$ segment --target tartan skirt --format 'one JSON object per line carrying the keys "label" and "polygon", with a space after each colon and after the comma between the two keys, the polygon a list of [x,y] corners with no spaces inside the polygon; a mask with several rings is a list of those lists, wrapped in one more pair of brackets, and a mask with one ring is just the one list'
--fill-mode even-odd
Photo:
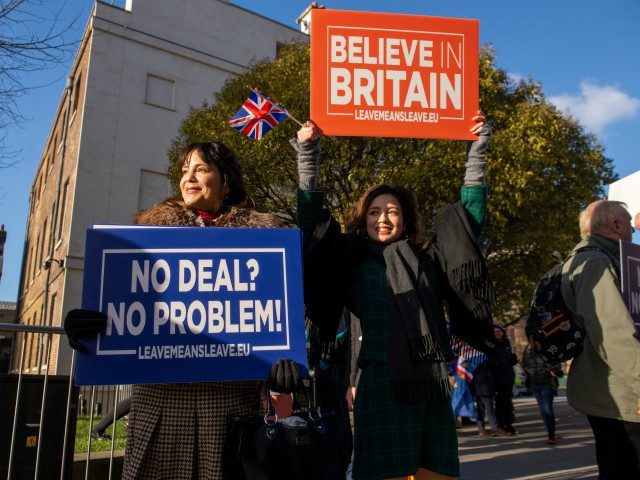
{"label": "tartan skirt", "polygon": [[459,467],[457,435],[450,399],[434,400],[426,400],[419,404],[411,405],[399,404],[393,400],[389,384],[387,364],[376,363],[366,366],[362,371],[356,394],[354,409],[354,450],[353,479],[358,480],[381,480],[386,478],[412,475],[421,467],[442,475],[459,477]]}

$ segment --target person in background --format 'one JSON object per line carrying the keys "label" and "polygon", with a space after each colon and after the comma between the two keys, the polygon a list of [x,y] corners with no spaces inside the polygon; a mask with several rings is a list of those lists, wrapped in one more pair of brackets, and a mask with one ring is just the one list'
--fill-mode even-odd
{"label": "person in background", "polygon": [[[305,307],[327,312],[324,318],[337,318],[345,305],[358,317],[362,331],[362,342],[358,362],[361,372],[355,396],[354,411],[355,422],[353,476],[354,480],[377,480],[415,476],[416,480],[454,478],[459,476],[457,437],[450,398],[451,392],[446,363],[453,359],[443,309],[445,297],[457,318],[487,327],[477,329],[493,339],[490,317],[493,298],[487,271],[476,241],[486,219],[485,155],[490,133],[480,112],[471,131],[480,137],[470,145],[461,203],[446,206],[435,220],[437,240],[429,252],[418,243],[419,225],[415,196],[405,188],[380,184],[367,190],[352,207],[346,235],[323,207],[324,193],[316,188],[321,132],[312,122],[306,122],[292,143],[298,154],[299,184],[297,218],[304,238],[317,238],[317,248],[305,262]],[[461,267],[462,277],[483,288],[464,293],[459,278],[454,273],[454,266]]]}
{"label": "person in background", "polygon": [[563,372],[559,365],[550,363],[535,349],[533,337],[529,338],[529,344],[524,350],[521,364],[526,376],[526,385],[536,399],[542,419],[547,431],[547,436],[546,443],[554,446],[559,438],[556,434],[556,421],[553,406],[553,399],[556,393],[557,387],[557,379],[563,376]]}
{"label": "person in background", "polygon": [[[476,400],[476,405],[477,415],[476,419],[479,436],[496,436],[501,437],[509,434],[500,428],[497,419],[494,405],[495,400],[496,386],[493,374],[494,369],[493,360],[487,359],[474,370],[471,386],[473,392]],[[485,429],[485,417],[488,418],[491,430]]]}
{"label": "person in background", "polygon": [[502,326],[494,325],[495,345],[492,364],[493,368],[493,375],[496,389],[495,400],[495,410],[497,422],[500,429],[512,435],[516,435],[516,431],[513,425],[515,418],[515,413],[512,399],[515,379],[515,374],[514,367],[518,362],[517,356],[513,353],[511,345],[505,330]]}
{"label": "person in background", "polygon": [[585,334],[582,352],[573,359],[567,382],[567,398],[570,405],[587,416],[595,437],[596,456],[601,480],[640,478],[640,346],[631,316],[621,294],[620,259],[619,240],[631,241],[633,232],[631,217],[622,202],[599,200],[590,204],[580,214],[579,223],[582,240],[573,248],[592,247],[575,254],[563,265],[561,289],[563,299],[574,321],[585,329]]}

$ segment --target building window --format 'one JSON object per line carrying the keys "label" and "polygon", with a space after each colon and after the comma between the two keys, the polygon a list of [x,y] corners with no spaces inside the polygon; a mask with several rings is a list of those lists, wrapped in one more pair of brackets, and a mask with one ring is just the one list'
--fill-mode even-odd
{"label": "building window", "polygon": [[55,164],[57,154],[58,144],[58,140],[59,138],[57,132],[53,137],[53,141],[51,159],[51,166],[52,168]]}
{"label": "building window", "polygon": [[[31,332],[25,332],[26,351],[26,355],[24,358],[23,364],[21,367],[24,369],[28,369],[32,366],[32,362],[31,357],[34,345],[34,340],[35,334]],[[33,317],[27,320],[27,325],[35,325],[35,312]]]}
{"label": "building window", "polygon": [[40,196],[40,175],[38,175],[34,183],[34,199],[35,199],[34,203],[38,203]]}
{"label": "building window", "polygon": [[72,112],[75,113],[77,110],[79,106],[80,100],[80,91],[82,79],[82,73],[78,74],[74,85],[73,100]]}
{"label": "building window", "polygon": [[[27,266],[27,270],[25,274],[25,280],[29,281],[33,278],[34,274],[33,270],[34,258],[34,254],[33,247],[32,245],[29,249],[28,259]],[[25,283],[25,290],[26,288],[26,282]]]}
{"label": "building window", "polygon": [[174,110],[174,81],[151,74],[147,74],[145,98],[145,103],[164,108]]}
{"label": "building window", "polygon": [[[52,338],[50,334],[40,333],[41,339],[40,339],[42,347],[41,359],[39,367],[40,368],[48,369]],[[43,324],[46,326],[51,326],[55,324],[54,318],[56,306],[57,293],[52,293],[50,300],[50,304],[49,309],[48,318],[43,319]]]}
{"label": "building window", "polygon": [[37,246],[37,242],[36,240],[36,244],[32,246],[31,251],[31,280],[34,278],[37,272],[37,260],[36,256]]}
{"label": "building window", "polygon": [[57,212],[56,225],[56,240],[60,239],[62,234],[63,225],[65,213],[67,193],[68,192],[69,180],[67,179],[63,187],[60,199],[59,198],[60,204]]}
{"label": "building window", "polygon": [[37,196],[38,200],[40,200],[44,192],[45,186],[46,186],[46,182],[47,172],[45,168],[47,166],[43,165],[43,167],[40,172],[41,172],[38,178]]}
{"label": "building window", "polygon": [[47,254],[47,252],[45,252],[46,245],[47,227],[47,221],[45,218],[45,220],[42,231],[41,232],[39,249],[38,262],[39,266],[43,266],[42,265],[43,260]]}
{"label": "building window", "polygon": [[286,43],[280,42],[277,41],[276,44],[276,56],[275,54],[276,59],[279,58],[282,51],[287,45]]}
{"label": "building window", "polygon": [[35,248],[36,250],[34,257],[34,273],[40,272],[39,271],[39,269],[41,265],[41,240],[42,232],[39,232],[36,242]]}
{"label": "building window", "polygon": [[166,174],[145,170],[141,170],[138,205],[138,209],[141,210],[147,209],[169,196],[170,196],[170,185]]}
{"label": "building window", "polygon": [[55,310],[56,305],[57,293],[54,293],[51,295],[50,302],[49,316],[45,323],[46,325],[50,326],[55,324],[54,320]]}
{"label": "building window", "polygon": [[109,5],[126,11],[132,11],[132,6],[133,0],[110,0]]}

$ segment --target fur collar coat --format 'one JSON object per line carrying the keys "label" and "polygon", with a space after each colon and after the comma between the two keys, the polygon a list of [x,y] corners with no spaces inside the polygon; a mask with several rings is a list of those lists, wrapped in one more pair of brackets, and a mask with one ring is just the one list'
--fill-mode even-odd
{"label": "fur collar coat", "polygon": [[283,223],[274,214],[266,213],[261,213],[249,208],[232,207],[221,215],[211,222],[207,222],[200,217],[179,198],[169,198],[146,210],[139,211],[134,218],[134,223],[144,225],[189,226],[241,227],[252,228],[282,227]]}

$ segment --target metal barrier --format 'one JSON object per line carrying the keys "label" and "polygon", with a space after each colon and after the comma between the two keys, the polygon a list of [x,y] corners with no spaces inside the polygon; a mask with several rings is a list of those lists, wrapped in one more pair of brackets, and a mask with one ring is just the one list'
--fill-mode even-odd
{"label": "metal barrier", "polygon": [[[113,431],[108,469],[108,478],[113,479],[116,413],[116,409],[119,399],[130,395],[131,386],[93,386],[78,388],[73,385],[73,376],[50,375],[51,348],[53,335],[65,335],[63,328],[57,327],[0,323],[0,332],[9,332],[14,334],[14,352],[20,352],[18,364],[11,367],[15,374],[0,374],[0,420],[9,416],[13,407],[13,421],[1,421],[0,427],[11,425],[11,436],[0,430],[0,477],[9,480],[31,478],[35,480],[54,478],[65,480],[80,478],[77,471],[73,472],[77,414],[83,411],[89,415],[89,423],[84,478],[88,480],[90,471],[93,419],[92,413],[99,413],[103,405],[109,405],[108,411],[113,413]],[[25,355],[28,343],[40,346],[37,355],[39,364],[35,372],[26,372]],[[65,403],[51,401],[55,392],[59,398],[61,390],[65,395]],[[75,364],[75,352],[73,350],[69,372],[73,372]],[[53,410],[65,407],[63,418]],[[31,449],[25,453],[25,448],[36,448],[34,460]],[[25,443],[17,444],[18,432]],[[15,397],[10,398],[15,387]],[[43,444],[45,437],[48,445]]]}

